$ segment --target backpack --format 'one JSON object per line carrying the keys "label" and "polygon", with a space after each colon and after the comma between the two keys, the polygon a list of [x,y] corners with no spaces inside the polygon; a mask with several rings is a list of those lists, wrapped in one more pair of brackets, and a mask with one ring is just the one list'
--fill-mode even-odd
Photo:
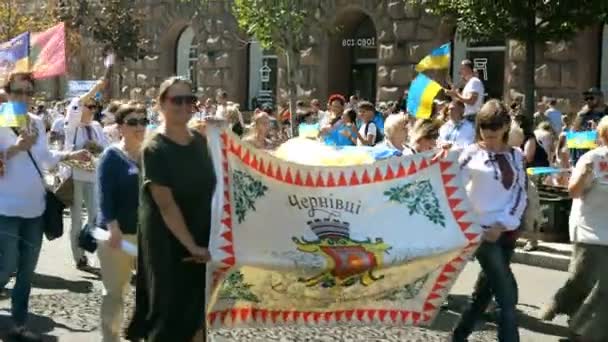
{"label": "backpack", "polygon": [[[372,145],[370,146],[374,146],[385,139],[382,133],[378,128],[376,124],[376,134],[375,139]],[[369,126],[374,121],[369,121],[369,122],[365,124],[365,127],[364,132],[366,139],[367,137]]]}

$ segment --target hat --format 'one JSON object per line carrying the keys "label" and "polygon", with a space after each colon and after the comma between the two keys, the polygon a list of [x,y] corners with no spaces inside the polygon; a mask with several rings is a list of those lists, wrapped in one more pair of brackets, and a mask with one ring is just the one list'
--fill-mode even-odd
{"label": "hat", "polygon": [[583,96],[584,96],[603,95],[603,91],[596,87],[593,87],[587,90],[588,91],[583,92]]}

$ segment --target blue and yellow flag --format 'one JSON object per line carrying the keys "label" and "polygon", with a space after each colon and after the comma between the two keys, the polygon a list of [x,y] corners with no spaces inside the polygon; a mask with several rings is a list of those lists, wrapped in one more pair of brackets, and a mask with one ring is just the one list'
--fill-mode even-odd
{"label": "blue and yellow flag", "polygon": [[566,132],[567,146],[570,149],[592,149],[597,147],[597,141],[598,137],[596,131],[592,131],[574,132]]}
{"label": "blue and yellow flag", "polygon": [[14,38],[7,42],[0,44],[0,75],[4,80],[12,72],[29,72],[29,43],[30,35],[28,31]]}
{"label": "blue and yellow flag", "polygon": [[423,74],[419,74],[410,86],[407,102],[407,110],[409,114],[416,117],[425,119],[430,117],[432,113],[432,107],[434,99],[442,88],[442,86],[425,75]]}
{"label": "blue and yellow flag", "polygon": [[26,124],[28,107],[26,103],[22,102],[7,102],[0,105],[0,127],[22,127]]}
{"label": "blue and yellow flag", "polygon": [[422,59],[418,64],[415,69],[418,73],[426,70],[434,70],[445,69],[449,68],[450,64],[451,48],[451,43],[447,43],[433,50],[431,54]]}

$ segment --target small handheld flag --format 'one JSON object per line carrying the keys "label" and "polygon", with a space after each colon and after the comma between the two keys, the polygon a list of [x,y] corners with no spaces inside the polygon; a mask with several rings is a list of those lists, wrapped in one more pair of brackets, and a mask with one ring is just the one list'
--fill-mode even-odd
{"label": "small handheld flag", "polygon": [[426,70],[436,70],[445,69],[449,68],[450,64],[451,47],[451,43],[447,43],[433,50],[430,55],[423,58],[418,64],[415,69],[418,73]]}
{"label": "small handheld flag", "polygon": [[417,118],[421,118],[425,119],[431,117],[433,101],[442,88],[442,86],[423,74],[419,74],[410,86],[407,103],[407,110],[409,114],[414,116]]}
{"label": "small handheld flag", "polygon": [[27,116],[27,104],[23,102],[7,102],[0,105],[0,127],[22,127],[26,124]]}
{"label": "small handheld flag", "polygon": [[571,149],[592,149],[597,147],[597,139],[598,139],[596,131],[585,131],[583,132],[566,132],[567,147]]}
{"label": "small handheld flag", "polygon": [[560,168],[552,167],[531,167],[526,170],[528,175],[535,176],[533,175],[553,174],[562,173],[572,171],[569,169]]}

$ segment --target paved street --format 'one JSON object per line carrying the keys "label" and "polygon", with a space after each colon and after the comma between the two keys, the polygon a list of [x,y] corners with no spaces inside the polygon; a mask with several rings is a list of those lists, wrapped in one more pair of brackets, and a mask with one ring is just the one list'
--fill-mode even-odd
{"label": "paved street", "polygon": [[[84,341],[100,341],[96,329],[98,312],[100,304],[101,284],[97,276],[75,270],[71,258],[67,234],[61,239],[44,245],[34,285],[32,301],[32,322],[35,330],[45,336],[45,341],[79,342]],[[215,333],[211,341],[221,342],[236,341],[403,341],[444,341],[448,332],[458,317],[458,307],[470,292],[478,270],[477,264],[471,263],[465,270],[452,292],[454,299],[450,309],[441,313],[432,330],[407,328],[389,328],[375,329],[371,327],[344,327],[315,329],[309,328],[301,329],[296,333],[291,329],[223,331]],[[565,318],[560,318],[554,325],[540,322],[536,319],[540,308],[566,279],[566,273],[521,265],[513,265],[520,287],[520,304],[522,341],[537,342],[556,342],[565,332]],[[480,325],[481,332],[475,334],[471,341],[495,341],[495,330],[492,324]],[[0,341],[8,341],[2,332],[6,329],[9,302],[5,300],[0,302]]]}

